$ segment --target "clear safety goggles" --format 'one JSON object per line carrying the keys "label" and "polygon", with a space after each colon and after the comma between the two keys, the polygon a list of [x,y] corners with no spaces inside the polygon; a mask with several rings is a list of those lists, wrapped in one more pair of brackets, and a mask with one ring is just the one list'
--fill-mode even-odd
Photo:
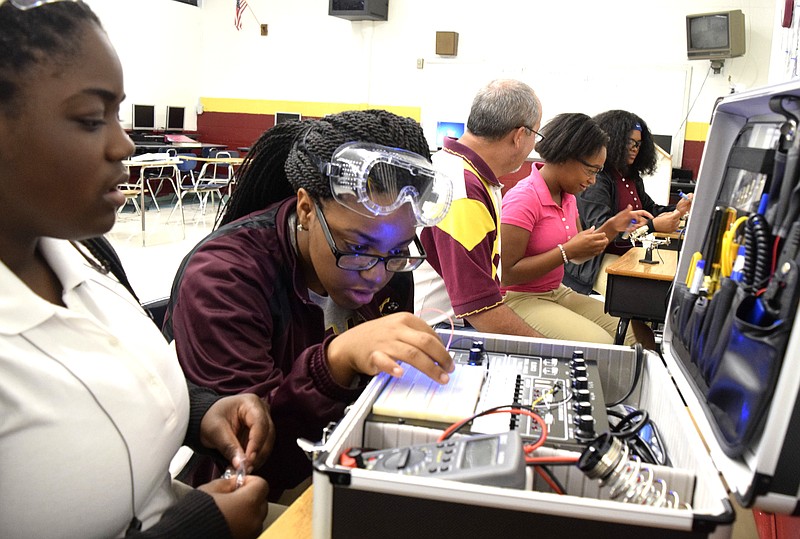
{"label": "clear safety goggles", "polygon": [[452,201],[452,181],[434,168],[432,164],[418,154],[401,149],[363,142],[350,142],[342,145],[334,153],[330,162],[319,162],[320,171],[329,178],[332,193],[335,201],[360,214],[371,217],[391,214],[404,204],[409,203],[420,226],[433,226],[444,218]]}
{"label": "clear safety goggles", "polygon": [[[79,1],[77,0],[8,0],[13,6],[21,10],[26,10],[38,7],[45,4],[58,2],[61,1]],[[2,5],[7,0],[0,0],[0,5]]]}

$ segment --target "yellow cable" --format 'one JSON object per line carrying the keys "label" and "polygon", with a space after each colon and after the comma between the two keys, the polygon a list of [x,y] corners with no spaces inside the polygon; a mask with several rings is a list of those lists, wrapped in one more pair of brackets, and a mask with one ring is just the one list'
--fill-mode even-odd
{"label": "yellow cable", "polygon": [[[735,242],[738,227],[747,220],[748,216],[742,216],[731,223],[728,229],[723,233],[721,253],[720,266],[722,276],[729,277],[732,272],[732,268],[738,253],[739,244]],[[730,221],[730,213],[728,217]]]}
{"label": "yellow cable", "polygon": [[742,224],[747,221],[748,217],[749,216],[742,216],[735,220],[731,226],[730,226],[729,230],[735,234],[737,231],[738,227]]}
{"label": "yellow cable", "polygon": [[531,403],[530,408],[533,410],[537,404],[538,404],[544,399],[546,395],[551,394],[555,392],[557,388],[557,386],[553,386],[547,391],[543,393],[535,400]]}

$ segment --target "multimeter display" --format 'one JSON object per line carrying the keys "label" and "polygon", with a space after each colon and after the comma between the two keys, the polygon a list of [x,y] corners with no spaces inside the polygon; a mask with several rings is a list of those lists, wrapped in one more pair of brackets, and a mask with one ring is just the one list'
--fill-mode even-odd
{"label": "multimeter display", "polygon": [[368,452],[361,454],[364,469],[408,475],[423,476],[496,486],[523,489],[525,485],[525,458],[520,435],[514,430],[505,433],[464,437],[426,444]]}
{"label": "multimeter display", "polygon": [[461,464],[462,468],[467,469],[478,468],[493,465],[497,457],[498,441],[494,438],[483,438],[485,439],[471,440],[466,442],[464,446],[463,458]]}

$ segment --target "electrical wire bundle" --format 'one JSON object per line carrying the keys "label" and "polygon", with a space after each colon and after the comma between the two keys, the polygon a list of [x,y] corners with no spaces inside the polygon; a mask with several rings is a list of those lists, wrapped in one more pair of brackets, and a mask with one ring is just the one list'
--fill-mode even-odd
{"label": "electrical wire bundle", "polygon": [[665,445],[655,424],[650,420],[648,412],[642,409],[635,409],[623,405],[625,412],[623,413],[613,409],[607,409],[607,415],[619,419],[616,423],[610,426],[610,434],[627,445],[631,454],[636,456],[645,463],[670,466]]}
{"label": "electrical wire bundle", "polygon": [[497,406],[477,413],[453,424],[444,431],[437,441],[441,442],[447,439],[478,417],[501,413],[507,413],[517,415],[525,415],[537,422],[541,434],[538,439],[523,446],[526,464],[533,466],[535,470],[556,493],[565,494],[566,490],[552,473],[545,465],[572,465],[578,461],[578,457],[560,457],[556,456],[544,457],[533,456],[534,451],[543,446],[547,438],[547,426],[541,416],[532,410],[543,401],[560,390],[560,385],[557,384],[538,398],[529,407],[518,403]]}

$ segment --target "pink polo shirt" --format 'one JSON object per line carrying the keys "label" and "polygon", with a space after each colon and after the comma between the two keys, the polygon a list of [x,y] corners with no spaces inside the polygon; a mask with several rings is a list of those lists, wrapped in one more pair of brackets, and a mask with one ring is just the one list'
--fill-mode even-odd
{"label": "pink polo shirt", "polygon": [[[555,203],[539,171],[543,163],[535,163],[531,175],[521,180],[505,194],[502,202],[501,223],[517,226],[530,232],[529,242],[525,250],[525,256],[530,256],[550,251],[560,243],[564,244],[578,233],[576,226],[578,214],[576,199],[573,194],[563,193],[561,207]],[[560,265],[548,273],[528,283],[504,287],[502,291],[545,292],[558,288],[564,275],[564,265]]]}

